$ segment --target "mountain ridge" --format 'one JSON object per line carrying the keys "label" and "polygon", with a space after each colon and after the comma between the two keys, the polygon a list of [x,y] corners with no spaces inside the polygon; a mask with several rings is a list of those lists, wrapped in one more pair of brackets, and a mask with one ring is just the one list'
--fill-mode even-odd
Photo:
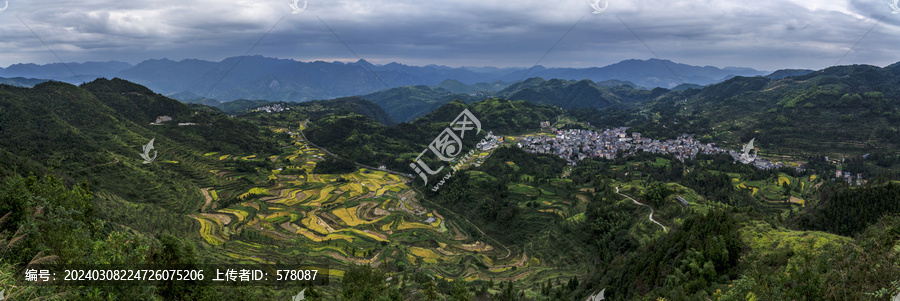
{"label": "mountain ridge", "polygon": [[[436,86],[449,79],[468,85],[503,82],[508,83],[519,81],[525,76],[574,80],[590,79],[597,82],[612,80],[631,82],[639,86],[672,88],[685,83],[705,85],[726,79],[730,76],[751,76],[768,74],[751,68],[731,67],[694,66],[656,59],[642,60],[632,59],[601,67],[575,68],[546,68],[538,65],[532,68],[454,67],[433,65],[415,66],[394,62],[377,66],[363,59],[351,63],[315,61],[308,62],[254,55],[230,57],[217,62],[198,59],[171,60],[167,58],[145,60],[135,65],[114,61],[104,62],[36,64],[16,64],[0,70],[0,77],[26,77],[50,79],[77,84],[101,77],[108,78],[119,77],[145,86],[164,95],[189,92],[199,96],[227,101],[238,99],[265,99],[273,101],[303,101],[361,95],[397,87],[420,85]],[[495,89],[489,84],[480,88]]]}

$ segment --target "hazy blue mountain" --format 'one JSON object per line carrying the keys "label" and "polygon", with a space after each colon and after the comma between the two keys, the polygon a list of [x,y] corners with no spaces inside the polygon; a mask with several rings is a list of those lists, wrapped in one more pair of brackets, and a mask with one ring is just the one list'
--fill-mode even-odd
{"label": "hazy blue mountain", "polygon": [[545,68],[539,65],[529,71],[525,70],[513,72],[499,80],[508,81],[519,81],[523,76],[574,80],[589,79],[593,81],[603,81],[613,79],[632,82],[638,85],[649,88],[658,87],[673,88],[681,84],[690,83],[701,85],[706,85],[720,82],[734,76],[752,76],[769,74],[768,72],[747,68],[740,68],[732,67],[720,68],[709,66],[695,66],[677,63],[667,60],[652,59],[646,60],[631,59],[603,67],[581,68]]}
{"label": "hazy blue mountain", "polygon": [[176,93],[192,94],[197,96],[178,99],[211,98],[226,101],[241,99],[263,99],[273,101],[305,101],[367,94],[399,87],[422,85],[440,87],[452,93],[470,94],[485,91],[497,91],[528,77],[556,78],[576,81],[586,79],[597,82],[599,86],[619,86],[622,82],[646,88],[658,87],[671,88],[683,84],[709,85],[736,76],[755,76],[769,73],[748,68],[719,68],[708,66],[703,67],[680,64],[665,60],[628,60],[603,67],[581,68],[546,68],[542,66],[531,68],[453,67],[432,65],[412,66],[396,63],[377,65],[361,60],[352,63],[316,61],[306,62],[258,56],[230,57],[219,62],[191,59],[176,61],[165,59],[150,59],[133,66],[122,62],[57,63],[44,65],[28,64],[16,64],[0,70],[0,77],[19,77],[52,79],[76,84],[100,77],[125,79],[145,86],[164,95]]}
{"label": "hazy blue mountain", "polygon": [[0,84],[5,84],[22,87],[32,87],[40,83],[48,81],[47,79],[29,78],[20,77],[6,78],[0,77]]}
{"label": "hazy blue mountain", "polygon": [[190,59],[177,62],[166,59],[151,59],[142,62],[129,69],[121,71],[116,76],[148,87],[162,94],[168,94],[178,92],[192,92],[198,96],[202,96],[203,92],[192,88],[201,77],[209,76],[208,71],[216,66],[217,63],[207,61]]}
{"label": "hazy blue mountain", "polygon": [[[199,96],[228,101],[238,99],[265,99],[275,101],[306,101],[316,99],[326,99],[351,95],[359,95],[396,86],[403,86],[423,83],[415,75],[398,71],[386,70],[382,72],[376,71],[365,61],[347,64],[339,62],[301,62],[285,59],[265,58],[260,56],[231,57],[220,62],[212,62],[196,60],[187,60],[176,62],[169,60],[157,60],[145,61],[131,69],[122,72],[118,76],[140,83],[165,94],[177,92],[190,92]],[[161,74],[174,74],[162,79]],[[437,83],[444,78],[432,82]]]}
{"label": "hazy blue mountain", "polygon": [[88,82],[100,77],[111,78],[121,71],[133,67],[129,63],[114,61],[106,62],[64,63],[55,63],[40,65],[31,63],[21,64],[13,64],[6,68],[0,68],[0,77],[18,77],[33,78],[50,79],[77,84],[84,82]]}

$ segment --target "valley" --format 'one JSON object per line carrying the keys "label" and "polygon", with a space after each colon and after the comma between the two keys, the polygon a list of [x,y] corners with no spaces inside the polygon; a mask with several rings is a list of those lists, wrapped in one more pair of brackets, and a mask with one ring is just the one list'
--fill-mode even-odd
{"label": "valley", "polygon": [[0,301],[136,300],[161,301],[278,300],[305,301],[900,301],[900,64],[898,60],[900,1],[766,1],[743,4],[721,1],[253,1],[0,1],[0,248]]}
{"label": "valley", "polygon": [[[67,264],[250,265],[289,265],[317,269],[325,280],[290,287],[197,285],[169,282],[148,286],[85,286],[71,291],[80,299],[187,296],[188,300],[239,295],[247,299],[290,298],[303,289],[308,298],[351,300],[437,300],[562,300],[583,299],[602,290],[611,300],[744,300],[746,296],[771,296],[775,300],[862,299],[900,289],[891,280],[900,275],[895,260],[897,197],[900,156],[888,148],[896,142],[880,134],[863,137],[866,142],[846,141],[848,146],[815,150],[813,140],[793,140],[813,130],[802,126],[785,133],[791,122],[767,128],[759,110],[733,113],[750,128],[741,128],[696,109],[728,111],[734,104],[715,101],[722,86],[755,83],[759,78],[737,78],[699,90],[641,90],[619,85],[616,94],[594,83],[532,80],[528,91],[554,94],[574,88],[635,97],[614,106],[564,108],[540,102],[540,93],[531,100],[486,99],[466,101],[455,99],[408,121],[398,123],[380,106],[360,96],[299,103],[251,103],[260,107],[233,111],[231,117],[218,108],[197,104],[183,104],[128,81],[99,79],[79,86],[47,81],[29,89],[0,84],[0,179],[0,213],[9,214],[2,222],[5,254],[0,265],[0,285],[18,286],[17,293],[54,298],[63,289],[31,285],[20,278],[24,265],[39,259]],[[443,172],[425,179],[409,167],[464,109],[480,120],[481,131],[458,142],[461,153],[472,151],[471,161],[425,158],[426,166],[460,167],[444,178]],[[883,95],[865,94],[859,99],[887,109],[883,112],[832,105],[822,115],[847,110],[872,118],[853,123],[854,127],[885,131],[900,106]],[[739,151],[750,140],[746,132],[757,134],[759,160],[747,165]],[[772,86],[797,83],[789,77],[728,94],[770,93]],[[820,129],[843,135],[851,121],[838,119]],[[138,151],[152,139],[159,158],[147,162]],[[830,99],[808,97],[807,115]],[[490,131],[497,137],[495,146],[476,145]],[[786,114],[785,104],[758,102],[776,109],[774,115]],[[830,74],[811,73],[804,75],[830,82]],[[843,278],[843,286],[825,285]]]}
{"label": "valley", "polygon": [[[215,246],[217,256],[254,260],[261,263],[273,263],[277,258],[301,255],[308,261],[334,267],[328,272],[339,277],[343,275],[340,265],[365,264],[373,267],[390,266],[399,270],[423,270],[443,279],[469,281],[518,281],[541,282],[549,275],[556,277],[577,275],[542,263],[541,252],[516,246],[511,249],[480,231],[472,233],[462,231],[460,227],[477,227],[457,213],[427,201],[407,184],[411,179],[382,171],[359,168],[350,173],[330,174],[315,174],[316,165],[328,156],[325,152],[309,146],[299,133],[300,129],[274,128],[273,132],[291,132],[292,145],[282,150],[282,154],[263,158],[231,156],[213,153],[203,155],[218,161],[234,160],[275,162],[274,170],[260,170],[251,173],[231,171],[224,167],[214,171],[219,177],[238,182],[243,177],[267,177],[266,186],[238,190],[230,189],[228,184],[203,189],[212,195],[209,206],[204,205],[200,213],[189,215],[201,223],[199,234],[210,246]],[[580,195],[572,199],[555,196],[552,192],[544,190],[545,196],[540,198],[540,211],[555,216],[585,205],[586,195]],[[526,195],[533,195],[538,188],[525,185],[515,185],[515,189]],[[489,156],[489,152],[480,154],[482,159]],[[227,199],[234,199],[234,204],[228,204]]]}

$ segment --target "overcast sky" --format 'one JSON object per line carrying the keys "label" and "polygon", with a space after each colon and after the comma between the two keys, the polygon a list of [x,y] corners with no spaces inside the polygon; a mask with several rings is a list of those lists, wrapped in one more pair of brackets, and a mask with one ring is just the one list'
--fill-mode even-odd
{"label": "overcast sky", "polygon": [[9,0],[7,9],[0,14],[0,67],[16,63],[48,63],[120,60],[134,64],[146,59],[168,58],[174,60],[193,58],[216,61],[245,54],[309,61],[355,61],[360,57],[378,65],[395,61],[410,65],[529,67],[538,62],[547,67],[600,67],[628,59],[660,58],[693,65],[750,67],[763,70],[790,68],[820,69],[839,63],[885,66],[900,60],[900,14],[891,14],[893,0],[839,0],[829,1],[769,0],[739,1],[732,0],[664,1],[660,0],[608,1],[608,9],[597,15],[587,0],[444,0],[360,1],[338,0],[309,0],[305,10],[292,15],[291,0],[156,0],[134,1],[90,0],[77,1]]}

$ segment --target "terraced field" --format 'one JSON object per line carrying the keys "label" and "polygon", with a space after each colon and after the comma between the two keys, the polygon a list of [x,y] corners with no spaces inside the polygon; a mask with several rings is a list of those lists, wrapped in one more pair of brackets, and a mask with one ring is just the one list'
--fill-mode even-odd
{"label": "terraced field", "polygon": [[[211,187],[205,191],[211,202],[204,213],[191,216],[200,223],[199,234],[210,245],[229,258],[250,262],[268,262],[299,255],[329,264],[338,271],[348,264],[390,265],[417,267],[432,270],[436,276],[450,279],[460,277],[471,281],[477,279],[498,281],[534,277],[549,268],[541,266],[542,260],[498,244],[488,237],[474,237],[460,232],[460,223],[467,223],[425,208],[406,183],[409,179],[382,171],[361,168],[347,174],[312,174],[316,164],[327,155],[322,151],[311,147],[295,135],[297,140],[279,155],[264,157],[209,153],[204,155],[224,165],[214,173],[231,178],[224,184]],[[521,185],[510,189],[525,194],[543,193],[540,198],[542,206],[556,216],[566,211],[579,201],[565,200],[544,189]],[[239,172],[228,167],[229,162],[265,162],[275,162],[276,168],[259,168],[254,172]],[[240,185],[242,178],[265,184],[251,187]],[[478,160],[491,154],[479,152]],[[294,170],[286,175],[285,170]]]}
{"label": "terraced field", "polygon": [[[815,174],[808,177],[797,178],[785,174],[781,174],[770,181],[743,181],[738,174],[730,174],[732,181],[736,188],[750,190],[753,196],[760,194],[765,199],[769,201],[787,201],[801,205],[805,205],[803,198],[811,192],[810,188],[822,181]],[[786,194],[784,190],[785,185],[791,187],[790,192]]]}

